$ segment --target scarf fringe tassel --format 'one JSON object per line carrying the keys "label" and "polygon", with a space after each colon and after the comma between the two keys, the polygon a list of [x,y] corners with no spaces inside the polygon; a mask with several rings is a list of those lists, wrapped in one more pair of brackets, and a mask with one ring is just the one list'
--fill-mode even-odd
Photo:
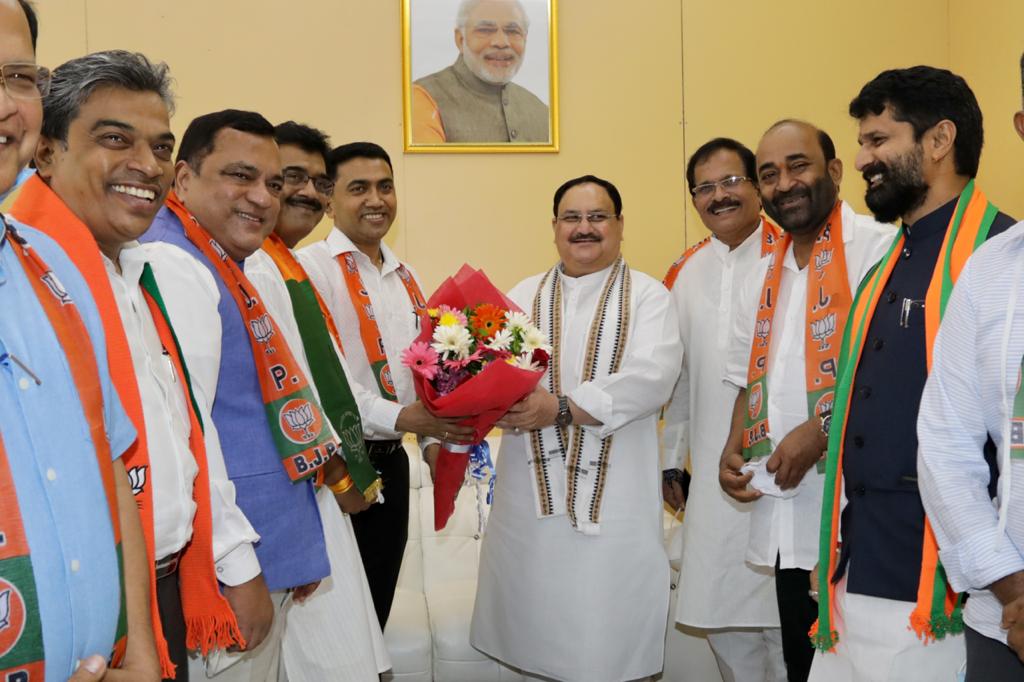
{"label": "scarf fringe tassel", "polygon": [[237,643],[239,647],[244,649],[245,641],[234,619],[227,619],[206,616],[185,618],[186,632],[186,647],[190,650],[199,650],[203,656],[208,655],[212,649],[226,649]]}
{"label": "scarf fringe tassel", "polygon": [[910,627],[922,642],[926,644],[939,640],[950,634],[956,635],[964,632],[964,626],[961,608],[956,608],[951,615],[933,616],[926,618],[916,613],[911,615]]}

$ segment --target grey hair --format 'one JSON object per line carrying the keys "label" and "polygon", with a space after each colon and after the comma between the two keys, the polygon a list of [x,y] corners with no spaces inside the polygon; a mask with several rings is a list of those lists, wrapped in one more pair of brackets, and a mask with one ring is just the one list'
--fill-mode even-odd
{"label": "grey hair", "polygon": [[153,92],[159,95],[171,114],[175,110],[168,65],[163,62],[153,64],[145,55],[121,50],[112,50],[94,53],[65,62],[53,71],[51,89],[43,101],[43,113],[42,134],[53,140],[66,142],[69,128],[81,108],[97,88],[111,86],[138,92]]}
{"label": "grey hair", "polygon": [[[464,32],[471,13],[482,0],[462,0],[459,5],[456,17],[456,28]],[[523,19],[523,30],[528,33],[530,23],[530,19],[521,0],[511,0],[518,8]]]}

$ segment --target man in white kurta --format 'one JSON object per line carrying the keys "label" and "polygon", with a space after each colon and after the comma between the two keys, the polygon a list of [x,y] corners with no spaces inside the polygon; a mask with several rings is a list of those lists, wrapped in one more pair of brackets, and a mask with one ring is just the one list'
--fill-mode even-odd
{"label": "man in white kurta", "polygon": [[[509,297],[527,313],[541,290],[561,303],[550,307],[552,318],[560,316],[562,332],[550,338],[558,362],[535,391],[511,409],[498,425],[505,429],[498,464],[495,498],[483,543],[471,633],[472,646],[530,675],[556,679],[616,682],[646,677],[661,671],[669,594],[669,568],[662,541],[657,429],[658,410],[668,399],[679,372],[682,352],[675,315],[667,290],[651,277],[628,269],[619,253],[622,234],[621,198],[612,184],[589,175],[569,181],[556,192],[554,230],[561,263],[548,273],[529,278],[513,288]],[[614,347],[622,351],[616,372],[598,371],[591,381],[581,377],[593,320],[608,287],[620,294],[608,296],[599,355]],[[586,446],[578,464],[583,473],[567,473],[566,463],[572,459],[551,434],[561,425],[570,439],[586,435],[584,442],[611,444],[605,456],[588,458]],[[542,435],[552,449],[544,459],[552,495],[545,506],[536,483],[540,457],[535,459],[531,444]],[[557,370],[562,396],[548,391]],[[574,491],[592,503],[580,505],[565,491]],[[586,497],[594,475],[599,481],[596,496]]]}
{"label": "man in white kurta", "polygon": [[[665,425],[662,435],[662,467],[667,473],[684,469],[688,463],[692,477],[682,525],[682,551],[675,622],[704,630],[725,682],[783,681],[786,677],[772,569],[745,562],[751,509],[726,496],[718,484],[718,468],[721,451],[730,431],[729,415],[738,389],[721,381],[740,285],[764,254],[764,240],[753,152],[735,140],[718,137],[699,148],[688,161],[687,180],[696,210],[712,235],[690,249],[672,266],[666,279],[677,313],[685,352],[680,378],[664,415]],[[680,504],[667,492],[666,501],[673,506]],[[778,229],[769,223],[770,234]]]}
{"label": "man in white kurta", "polygon": [[[752,491],[748,486],[752,473],[740,473],[743,416],[748,410],[748,370],[755,337],[755,323],[771,257],[760,260],[742,287],[735,315],[724,379],[740,390],[729,438],[724,449],[719,479],[727,494],[753,507],[746,560],[755,566],[776,567],[776,591],[789,681],[806,680],[813,654],[808,632],[817,615],[817,606],[809,594],[809,574],[817,563],[824,470],[817,465],[826,446],[826,428],[817,414],[809,419],[805,339],[808,334],[808,296],[819,298],[819,284],[827,274],[822,270],[838,260],[833,248],[829,259],[812,260],[814,245],[823,240],[827,229],[834,238],[840,225],[833,224],[843,168],[827,135],[807,123],[785,121],[771,127],[762,138],[757,154],[759,189],[766,213],[792,238],[781,259],[782,273],[774,304],[775,314],[758,338],[768,345],[767,374],[768,437],[772,466],[768,485]],[[844,201],[838,209],[847,279],[851,298],[862,278],[891,244],[894,228],[856,214]],[[825,340],[837,354],[843,330],[837,326]]]}

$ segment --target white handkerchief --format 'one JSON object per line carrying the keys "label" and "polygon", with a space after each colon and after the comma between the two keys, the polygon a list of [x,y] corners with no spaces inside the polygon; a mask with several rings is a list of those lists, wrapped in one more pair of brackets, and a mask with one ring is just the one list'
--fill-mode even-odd
{"label": "white handkerchief", "polygon": [[783,490],[777,485],[774,479],[776,474],[767,472],[765,467],[769,457],[762,457],[762,458],[748,462],[741,469],[741,473],[753,472],[753,476],[749,483],[750,486],[766,495],[786,499],[793,497],[798,493],[798,488]]}

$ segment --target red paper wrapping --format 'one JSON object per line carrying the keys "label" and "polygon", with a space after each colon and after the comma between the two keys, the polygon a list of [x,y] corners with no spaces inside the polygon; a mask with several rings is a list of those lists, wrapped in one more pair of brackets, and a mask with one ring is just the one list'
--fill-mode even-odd
{"label": "red paper wrapping", "polygon": [[[501,360],[489,364],[450,393],[440,397],[429,381],[414,372],[413,379],[417,395],[432,414],[439,417],[466,417],[459,423],[474,428],[474,443],[480,443],[510,407],[531,392],[544,373],[517,368]],[[427,302],[428,309],[446,305],[458,310],[487,303],[512,311],[522,311],[494,286],[482,271],[463,265],[456,275],[445,280]],[[442,443],[435,469],[434,486],[434,531],[443,529],[454,510],[455,500],[463,484],[470,452],[451,452],[447,443]],[[433,325],[425,322],[416,341],[432,342]]]}

